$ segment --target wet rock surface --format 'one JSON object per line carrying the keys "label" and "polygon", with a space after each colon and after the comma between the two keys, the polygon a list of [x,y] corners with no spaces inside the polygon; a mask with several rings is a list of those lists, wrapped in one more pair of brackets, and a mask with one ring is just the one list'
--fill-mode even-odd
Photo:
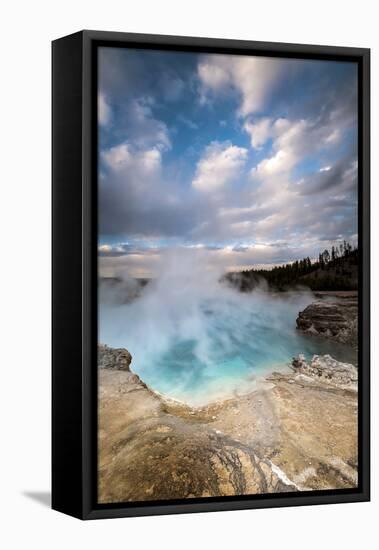
{"label": "wet rock surface", "polygon": [[[131,355],[125,350],[99,346],[99,502],[103,503],[285,492],[302,490],[355,487],[357,482],[357,396],[354,390],[354,372],[323,356],[308,363],[299,356],[291,368],[273,374],[260,382],[254,392],[196,408],[160,395],[150,389],[130,369]],[[330,369],[334,369],[333,384],[328,377]]]}
{"label": "wet rock surface", "polygon": [[306,307],[298,316],[296,320],[297,328],[307,333],[319,335],[330,338],[338,342],[348,344],[354,347],[358,346],[358,301],[356,297],[351,297],[332,301],[324,301],[320,300],[313,303]]}

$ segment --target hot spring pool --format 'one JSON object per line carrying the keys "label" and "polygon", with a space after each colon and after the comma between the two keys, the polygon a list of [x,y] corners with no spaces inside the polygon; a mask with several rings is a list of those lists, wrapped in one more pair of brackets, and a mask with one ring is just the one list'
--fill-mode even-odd
{"label": "hot spring pool", "polygon": [[133,357],[131,367],[151,388],[174,398],[194,404],[200,404],[236,391],[248,391],[255,377],[264,375],[283,367],[290,362],[292,357],[302,353],[308,358],[315,354],[329,354],[339,360],[356,363],[356,354],[351,348],[322,338],[305,335],[296,330],[296,317],[314,298],[309,292],[295,292],[280,294],[258,291],[248,294],[243,294],[220,285],[194,287],[190,284],[163,288],[158,283],[147,285],[140,297],[127,304],[100,303],[99,314],[99,341],[110,346],[127,348]]}

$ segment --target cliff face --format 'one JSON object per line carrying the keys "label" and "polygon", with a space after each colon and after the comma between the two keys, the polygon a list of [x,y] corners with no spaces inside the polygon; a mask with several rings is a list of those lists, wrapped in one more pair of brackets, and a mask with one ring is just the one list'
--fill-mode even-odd
{"label": "cliff face", "polygon": [[297,328],[303,331],[311,334],[315,334],[331,338],[341,343],[345,343],[355,347],[358,345],[358,303],[357,298],[346,298],[335,302],[320,301],[314,302],[305,308],[298,316],[296,320]]}
{"label": "cliff face", "polygon": [[[338,376],[332,384],[307,368],[304,360],[299,357],[302,367],[294,365],[293,370],[274,374],[259,384],[257,390],[247,395],[213,403],[201,408],[192,408],[182,403],[167,399],[151,390],[129,368],[131,357],[126,350],[116,350],[99,345],[99,502],[139,501],[284,492],[311,489],[352,487],[356,485],[357,441],[356,389],[353,384],[341,384]],[[340,369],[354,375],[349,365],[345,368],[338,364]],[[319,367],[322,371],[323,358],[319,358]]]}

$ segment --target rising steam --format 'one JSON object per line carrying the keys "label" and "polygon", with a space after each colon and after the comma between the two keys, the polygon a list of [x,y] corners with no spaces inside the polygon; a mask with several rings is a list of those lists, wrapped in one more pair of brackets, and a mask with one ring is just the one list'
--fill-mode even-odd
{"label": "rising steam", "polygon": [[99,317],[100,323],[99,341],[114,347],[126,347],[133,356],[132,368],[151,387],[174,397],[193,402],[206,401],[241,386],[242,382],[253,376],[262,374],[288,362],[292,356],[301,353],[313,353],[314,340],[302,336],[295,329],[296,315],[314,298],[309,291],[280,294],[270,292],[264,284],[246,295],[220,282],[222,273],[207,261],[207,252],[200,250],[174,250],[162,257],[158,276],[142,288],[136,281],[124,275],[122,283],[111,285],[100,293]]}

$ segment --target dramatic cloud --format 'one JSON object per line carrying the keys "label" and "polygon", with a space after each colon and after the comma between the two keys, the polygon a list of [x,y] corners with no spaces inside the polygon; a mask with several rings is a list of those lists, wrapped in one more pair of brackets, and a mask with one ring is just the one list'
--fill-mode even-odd
{"label": "dramatic cloud", "polygon": [[107,166],[109,166],[113,172],[123,172],[125,176],[134,172],[138,172],[142,179],[148,178],[159,170],[161,161],[161,152],[157,149],[153,149],[141,151],[135,150],[133,151],[128,143],[125,143],[120,145],[113,147],[108,150],[104,151],[102,156]]}
{"label": "dramatic cloud", "polygon": [[222,143],[216,142],[212,142],[206,149],[204,155],[198,163],[196,171],[195,177],[192,183],[195,188],[201,191],[210,192],[217,190],[234,181],[238,176],[247,159],[247,149],[233,145],[229,142]]}
{"label": "dramatic cloud", "polygon": [[98,118],[100,125],[106,126],[110,121],[111,119],[111,109],[102,93],[99,93],[98,98]]}
{"label": "dramatic cloud", "polygon": [[130,234],[134,237],[141,236],[156,238],[162,235],[174,236],[178,233],[182,235],[181,225],[188,230],[191,225],[189,218],[192,214],[183,201],[181,189],[168,182],[164,182],[162,178],[162,155],[159,149],[155,148],[142,150],[134,147],[127,142],[104,151],[101,156],[104,176],[99,185],[99,208],[100,230],[102,234]]}
{"label": "dramatic cloud", "polygon": [[152,114],[152,105],[154,101],[151,97],[143,97],[143,98],[132,100],[129,106],[125,111],[127,118],[127,134],[131,136],[134,144],[141,147],[153,146],[162,150],[169,149],[171,146],[168,129],[165,123],[154,118]]}
{"label": "dramatic cloud", "polygon": [[[123,141],[127,140],[141,147],[155,146],[162,149],[169,149],[171,145],[167,124],[154,115],[155,109],[160,107],[156,105],[156,97],[158,92],[159,99],[172,104],[179,99],[184,87],[184,81],[177,73],[175,69],[168,70],[164,62],[161,72],[159,68],[162,64],[162,56],[157,52],[144,53],[133,50],[127,51],[115,48],[101,48],[99,52],[99,82],[98,111],[99,121],[105,131],[100,136],[107,146],[112,140]],[[112,121],[112,126],[107,125]]]}
{"label": "dramatic cloud", "polygon": [[323,167],[317,172],[299,182],[298,186],[299,192],[305,195],[312,195],[318,193],[327,192],[332,202],[337,196],[339,201],[345,198],[349,198],[348,205],[354,204],[354,200],[356,193],[358,177],[357,171],[358,165],[356,160],[352,161],[350,156],[342,159],[333,166]]}
{"label": "dramatic cloud", "polygon": [[265,117],[255,121],[251,120],[247,120],[244,124],[244,128],[246,132],[250,135],[251,142],[251,146],[256,149],[260,149],[267,141],[271,137],[272,129],[272,119]]}
{"label": "dramatic cloud", "polygon": [[232,89],[236,90],[241,96],[239,111],[240,116],[246,116],[261,110],[279,79],[291,62],[287,60],[282,60],[273,58],[241,56],[208,55],[200,62],[198,68],[198,75],[202,85],[201,91],[203,101],[208,91],[212,92],[214,96]]}
{"label": "dramatic cloud", "polygon": [[280,264],[304,256],[316,257],[319,251],[339,240],[356,240],[357,228],[357,73],[355,64],[239,56],[232,56],[103,48],[100,55],[98,108],[99,126],[99,250],[101,272],[111,274],[126,270],[134,276],[148,276],[154,272],[168,249],[203,249],[215,265],[223,269],[240,269],[255,266]]}

